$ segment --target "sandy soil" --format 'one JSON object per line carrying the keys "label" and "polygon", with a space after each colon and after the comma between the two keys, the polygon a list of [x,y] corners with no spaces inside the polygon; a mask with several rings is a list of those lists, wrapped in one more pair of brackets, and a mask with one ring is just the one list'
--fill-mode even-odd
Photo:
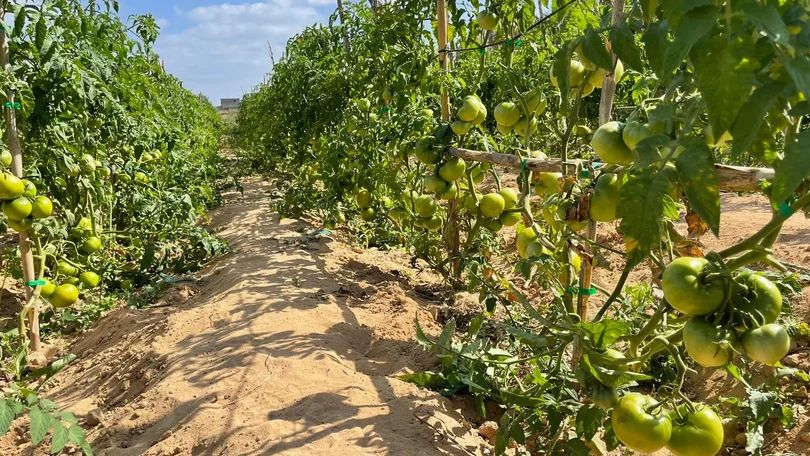
{"label": "sandy soil", "polygon": [[[281,220],[269,210],[262,183],[248,183],[245,197],[229,194],[230,202],[213,214],[213,227],[232,244],[235,252],[217,262],[200,285],[178,287],[153,310],[115,310],[79,339],[71,349],[80,359],[60,375],[48,395],[57,403],[89,421],[89,437],[98,455],[476,455],[481,441],[457,413],[449,400],[392,377],[398,373],[429,368],[434,358],[415,343],[413,325],[415,315],[432,331],[436,331],[426,302],[412,290],[403,268],[408,258],[387,252],[359,252],[339,242],[302,236],[314,228],[291,220]],[[0,454],[46,454],[46,448],[31,449],[25,444],[27,424],[21,421],[0,445]]]}
{"label": "sandy soil", "polygon": [[[393,378],[396,373],[429,369],[435,361],[414,342],[413,318],[417,315],[430,333],[440,329],[433,320],[476,313],[475,297],[459,294],[453,307],[445,305],[436,276],[411,268],[404,253],[355,249],[340,241],[306,236],[316,228],[300,221],[280,220],[266,205],[267,183],[247,182],[245,196],[228,194],[229,203],[213,213],[212,229],[231,242],[234,252],[213,264],[199,284],[177,286],[151,310],[115,310],[78,338],[70,350],[80,359],[58,377],[49,397],[86,420],[94,450],[100,455],[460,455],[481,454],[486,446],[474,429],[480,423],[463,400],[449,400]],[[766,200],[761,196],[723,195],[721,238],[705,235],[699,242],[703,251],[722,249],[761,227],[770,218]],[[810,267],[810,222],[797,215],[788,222],[775,249],[778,259]],[[691,379],[688,393],[697,400],[730,394],[732,384],[723,372],[706,370]],[[800,415],[797,427],[771,442],[768,450],[810,454],[810,445],[799,437],[810,432],[810,418]],[[26,443],[27,423],[21,420],[0,444],[0,455],[47,454],[45,449],[31,450]],[[620,273],[620,259],[610,257],[615,271],[598,269],[594,280],[610,289]],[[796,317],[810,322],[809,288],[792,303]],[[598,234],[601,242],[618,245],[614,226],[604,225]],[[729,454],[739,452],[735,428],[728,426]],[[641,268],[630,279],[635,283],[653,280],[648,269]],[[596,309],[603,299],[597,296],[593,305]]]}

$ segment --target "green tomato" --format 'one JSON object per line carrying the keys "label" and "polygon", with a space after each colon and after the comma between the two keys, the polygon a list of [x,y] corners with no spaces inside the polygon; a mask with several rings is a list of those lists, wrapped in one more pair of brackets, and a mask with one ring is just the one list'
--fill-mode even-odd
{"label": "green tomato", "polygon": [[32,205],[29,199],[24,196],[21,196],[13,200],[5,201],[2,205],[2,211],[10,220],[21,221],[30,215],[32,211]]}
{"label": "green tomato", "polygon": [[388,214],[391,219],[396,222],[399,223],[406,219],[408,213],[403,208],[395,207],[390,210]]}
{"label": "green tomato", "polygon": [[482,10],[478,15],[478,21],[479,25],[483,30],[487,30],[491,31],[496,29],[498,24],[498,19],[497,15],[493,12],[488,10]]}
{"label": "green tomato", "polygon": [[653,136],[647,124],[635,121],[630,121],[625,126],[622,132],[622,138],[625,144],[630,150],[634,150],[639,142],[648,137]]}
{"label": "green tomato", "polygon": [[7,221],[9,227],[20,233],[29,231],[33,225],[33,218],[26,218],[19,221],[11,219]]}
{"label": "green tomato", "polygon": [[371,207],[373,201],[371,193],[365,189],[361,189],[356,196],[356,200],[359,207],[363,209]]}
{"label": "green tomato", "polygon": [[429,136],[425,136],[416,141],[415,148],[415,155],[420,162],[429,165],[438,164],[441,160],[440,150],[437,145],[435,137]]}
{"label": "green tomato", "polygon": [[516,206],[519,201],[519,197],[517,193],[514,189],[510,188],[503,188],[498,192],[503,198],[505,202],[504,210],[508,210],[512,209]]}
{"label": "green tomato", "polygon": [[78,278],[80,282],[84,287],[92,289],[98,286],[100,280],[99,276],[95,272],[89,271],[85,271],[80,274]]}
{"label": "green tomato", "polygon": [[85,239],[80,248],[82,252],[87,254],[91,254],[95,252],[101,248],[102,243],[101,239],[96,236],[90,236]]}
{"label": "green tomato", "polygon": [[57,273],[67,276],[76,276],[78,273],[78,269],[70,263],[63,261],[59,261],[57,264]]}
{"label": "green tomato", "polygon": [[363,209],[360,214],[362,219],[365,221],[373,221],[376,215],[376,212],[374,208],[369,207],[364,209]]}
{"label": "green tomato", "polygon": [[671,437],[666,447],[675,456],[714,456],[722,449],[724,438],[724,431],[721,419],[712,409],[702,404],[695,404],[695,412],[691,413],[685,405],[681,405],[675,410],[670,411],[669,417],[672,422],[672,428]]}
{"label": "green tomato", "polygon": [[592,138],[591,145],[596,156],[606,163],[620,165],[630,165],[635,160],[631,149],[627,146],[622,138],[623,130],[625,126],[622,122],[612,121],[604,124],[597,129]]}
{"label": "green tomato", "polygon": [[473,125],[472,122],[457,120],[451,123],[451,130],[457,135],[461,136],[469,132]]}
{"label": "green tomato", "polygon": [[26,179],[22,179],[24,186],[24,191],[22,196],[26,197],[30,199],[34,198],[37,193],[37,189],[34,183]]}
{"label": "green tomato", "polygon": [[453,182],[461,178],[464,174],[466,170],[466,164],[464,160],[457,157],[452,157],[440,166],[438,174],[445,182]]}
{"label": "green tomato", "polygon": [[441,217],[437,215],[433,215],[432,217],[422,219],[422,226],[429,231],[436,231],[440,229],[443,223],[443,221]]}
{"label": "green tomato", "polygon": [[494,114],[496,122],[504,127],[513,127],[520,119],[521,115],[520,108],[515,103],[509,102],[502,102],[495,107]]}
{"label": "green tomato", "polygon": [[717,328],[701,317],[693,317],[684,325],[683,332],[684,345],[689,356],[699,364],[705,367],[717,367],[727,364],[733,355],[733,346],[736,338],[732,332],[721,328]]}
{"label": "green tomato", "polygon": [[503,226],[513,226],[520,222],[522,218],[522,213],[518,211],[505,211],[500,215],[499,220]]}
{"label": "green tomato", "polygon": [[[767,324],[776,322],[782,310],[782,297],[781,293],[774,283],[765,277],[757,274],[751,274],[745,280],[743,284],[746,288],[735,286],[732,292],[732,303],[735,309],[740,312],[746,312],[755,318],[758,324]],[[743,324],[749,322],[749,319],[743,319],[739,327],[744,329]]]}
{"label": "green tomato", "polygon": [[457,110],[457,115],[460,120],[464,122],[471,122],[476,119],[483,105],[475,95],[469,95],[463,98],[461,107]]}
{"label": "green tomato", "polygon": [[652,453],[661,449],[669,442],[672,431],[672,422],[663,411],[654,409],[647,413],[647,409],[654,407],[657,403],[652,397],[638,393],[629,393],[621,398],[614,407],[612,415],[612,426],[617,438],[629,448],[636,452]]}
{"label": "green tomato", "polygon": [[31,214],[33,218],[37,219],[41,219],[49,217],[53,212],[53,203],[48,197],[40,195],[35,198],[32,204],[32,209]]}
{"label": "green tomato", "polygon": [[5,149],[5,150],[0,151],[0,165],[1,165],[5,168],[7,168],[11,166],[13,160],[13,156],[9,150]]}
{"label": "green tomato", "polygon": [[49,301],[54,307],[61,308],[69,307],[77,301],[79,296],[79,289],[73,284],[68,283],[57,286],[54,290],[53,294],[49,297]]}
{"label": "green tomato", "polygon": [[530,227],[526,227],[517,234],[516,239],[516,247],[519,254],[521,258],[528,258],[528,254],[527,249],[531,244],[536,242],[537,235],[534,229]]}
{"label": "green tomato", "polygon": [[768,365],[774,365],[788,354],[790,347],[790,338],[785,328],[778,324],[770,323],[749,331],[742,337],[742,345],[747,355],[752,359]]}
{"label": "green tomato", "polygon": [[128,279],[121,281],[121,289],[125,290],[129,290],[133,289],[133,281],[129,279]]}
{"label": "green tomato", "polygon": [[600,384],[591,389],[591,400],[593,404],[605,410],[608,410],[615,406],[619,399],[618,394],[616,389],[612,387],[608,387]]}
{"label": "green tomato", "polygon": [[41,286],[40,291],[40,296],[44,297],[45,298],[49,298],[54,292],[56,288],[56,285],[52,282],[48,280],[45,280],[45,284]]}
{"label": "green tomato", "polygon": [[535,175],[536,182],[534,185],[535,192],[540,196],[548,196],[559,193],[560,189],[559,180],[563,174],[554,172],[540,172]]}
{"label": "green tomato", "polygon": [[667,266],[663,274],[662,286],[665,297],[672,307],[689,316],[698,316],[710,314],[719,308],[725,299],[725,287],[723,279],[715,279],[709,282],[699,276],[705,271],[709,263],[706,259],[694,257],[682,257],[676,259]]}
{"label": "green tomato", "polygon": [[498,193],[490,193],[483,196],[479,202],[479,207],[482,215],[486,217],[499,217],[504,210],[506,204],[504,198]]}
{"label": "green tomato", "polygon": [[597,179],[593,194],[590,199],[590,205],[588,211],[589,219],[600,222],[610,222],[617,219],[617,209],[620,198],[620,181],[617,174],[613,173],[606,173],[600,175]]}
{"label": "green tomato", "polygon": [[420,216],[424,218],[428,218],[432,217],[435,213],[437,209],[437,205],[435,200],[431,196],[427,195],[422,195],[417,198],[414,203],[414,207],[416,211]]}
{"label": "green tomato", "polygon": [[12,174],[7,172],[2,172],[0,175],[0,199],[7,200],[15,199],[22,195],[25,189],[25,186],[21,179],[18,178]]}

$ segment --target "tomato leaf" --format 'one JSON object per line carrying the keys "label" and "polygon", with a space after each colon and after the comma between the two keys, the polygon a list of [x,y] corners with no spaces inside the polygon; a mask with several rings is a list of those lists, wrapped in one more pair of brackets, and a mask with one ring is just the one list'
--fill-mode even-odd
{"label": "tomato leaf", "polygon": [[668,25],[667,21],[660,21],[649,26],[642,38],[645,48],[645,53],[650,65],[650,67],[659,78],[664,78],[663,65],[664,67],[664,57],[668,44],[667,38],[668,30]]}
{"label": "tomato leaf", "polygon": [[601,427],[602,422],[605,416],[605,412],[600,408],[594,405],[590,404],[581,406],[577,412],[575,420],[575,423],[577,435],[585,440],[592,440]]}
{"label": "tomato leaf", "polygon": [[437,390],[447,385],[447,381],[442,374],[429,371],[425,371],[423,372],[418,372],[399,375],[396,377],[401,380],[434,390]]}
{"label": "tomato leaf", "polygon": [[76,359],[76,355],[72,354],[68,354],[68,355],[55,361],[48,365],[30,372],[26,375],[25,379],[36,379],[45,375],[46,380],[49,379],[55,375]]}
{"label": "tomato leaf", "polygon": [[44,412],[37,406],[32,406],[29,413],[30,421],[30,428],[32,443],[37,446],[45,437],[47,435],[50,428],[54,423],[52,416]]}
{"label": "tomato leaf", "polygon": [[774,42],[784,46],[790,46],[787,27],[775,6],[763,5],[753,2],[748,2],[742,5],[743,10],[747,19],[752,23],[764,34],[770,38]]}
{"label": "tomato leaf", "polygon": [[548,339],[533,332],[526,331],[510,325],[502,325],[501,327],[509,334],[530,347],[537,349],[547,348],[549,346]]}
{"label": "tomato leaf", "polygon": [[715,2],[712,0],[682,0],[680,3],[680,8],[679,8],[682,13],[685,13],[693,9],[705,6],[713,5]]}
{"label": "tomato leaf", "polygon": [[561,106],[564,112],[568,110],[568,97],[570,88],[569,81],[570,63],[573,51],[570,40],[562,46],[555,55],[555,58],[553,63],[552,72],[557,81],[560,92],[561,100]]}
{"label": "tomato leaf", "polygon": [[577,456],[591,456],[591,448],[587,444],[587,443],[580,439],[571,439],[565,443],[566,450],[565,453],[566,455]]}
{"label": "tomato leaf", "polygon": [[418,318],[419,317],[415,318],[416,334],[416,338],[417,342],[428,350],[433,348],[435,344],[425,335],[423,331],[419,322]]}
{"label": "tomato leaf", "polygon": [[631,371],[626,371],[608,368],[591,363],[588,355],[584,354],[581,358],[581,362],[588,368],[592,375],[604,385],[612,387],[616,387],[637,381],[648,380],[654,378],[648,375]]}
{"label": "tomato leaf", "polygon": [[749,97],[755,79],[752,71],[744,68],[738,68],[739,59],[733,47],[729,45],[725,37],[710,40],[704,44],[693,49],[691,55],[691,59],[694,64],[698,80],[700,92],[706,102],[709,121],[715,136],[719,137],[730,128],[738,113]]}
{"label": "tomato leaf", "polygon": [[455,318],[451,318],[445,326],[440,336],[439,341],[439,345],[449,348],[452,343],[452,339],[456,329],[456,323]]}
{"label": "tomato leaf", "polygon": [[589,27],[586,32],[584,40],[582,43],[582,50],[585,58],[598,67],[603,68],[611,72],[613,68],[613,63],[611,55],[608,52],[602,36],[591,28]]}
{"label": "tomato leaf", "polygon": [[674,40],[666,47],[661,70],[661,76],[667,80],[671,74],[683,61],[687,56],[694,45],[712,30],[719,15],[719,13],[715,7],[711,6],[707,6],[701,8],[695,9],[684,15],[683,19],[674,33]]}
{"label": "tomato leaf", "polygon": [[10,428],[12,423],[16,416],[13,409],[8,404],[7,400],[0,400],[0,436],[4,435]]}
{"label": "tomato leaf", "polygon": [[622,219],[620,227],[625,236],[626,250],[628,258],[627,267],[634,267],[644,260],[652,247],[661,241],[660,222],[663,215],[663,198],[669,191],[674,173],[671,168],[665,168],[659,172],[651,167],[633,173],[621,188],[618,209],[618,214]]}
{"label": "tomato leaf", "polygon": [[540,397],[529,396],[521,392],[516,392],[503,389],[498,392],[501,398],[505,403],[527,407],[538,407],[543,405],[547,402]]}
{"label": "tomato leaf", "polygon": [[[86,446],[89,450],[89,446],[87,443],[85,430],[75,424],[71,424],[67,430],[68,440],[78,446],[81,446],[84,450]],[[92,452],[88,453],[85,449],[86,456],[92,456]]]}
{"label": "tomato leaf", "polygon": [[589,340],[593,343],[595,347],[603,349],[607,348],[615,342],[620,337],[630,332],[631,327],[629,323],[616,320],[607,319],[603,319],[597,322],[580,322],[577,326],[585,332]]}
{"label": "tomato leaf", "polygon": [[[774,81],[755,90],[749,99],[740,111],[731,131],[733,139],[732,146],[732,154],[734,158],[739,158],[747,151],[754,139],[767,113],[771,106],[785,87],[785,83],[778,81]],[[722,133],[716,136],[719,138]]]}
{"label": "tomato leaf", "polygon": [[775,403],[778,398],[778,394],[774,391],[769,391],[765,392],[750,388],[747,388],[748,398],[748,406],[751,410],[752,415],[752,419],[754,422],[761,423],[767,419]]}
{"label": "tomato leaf", "polygon": [[[630,68],[640,72],[644,71],[640,51],[635,42],[634,36],[627,23],[623,22],[612,29],[609,33],[609,37],[611,44],[612,50],[622,62]],[[614,69],[611,66],[610,70]]]}
{"label": "tomato leaf", "polygon": [[800,56],[784,62],[784,67],[793,80],[799,91],[805,94],[810,93],[810,59],[804,56]]}
{"label": "tomato leaf", "polygon": [[746,442],[745,449],[748,454],[760,454],[760,450],[764,442],[764,430],[762,424],[758,424],[751,422],[746,423],[747,428],[746,433]]}
{"label": "tomato leaf", "polygon": [[718,178],[714,168],[711,151],[703,141],[696,138],[681,141],[685,149],[676,160],[676,165],[679,181],[683,187],[690,205],[716,236],[719,236],[720,204]]}
{"label": "tomato leaf", "polygon": [[810,153],[807,152],[810,147],[810,130],[804,130],[796,136],[796,141],[788,145],[785,149],[784,158],[776,169],[773,183],[771,189],[771,200],[776,206],[787,199],[802,182],[806,178],[810,175]]}
{"label": "tomato leaf", "polygon": [[53,433],[52,437],[50,454],[55,454],[61,451],[67,444],[70,438],[68,429],[60,422],[56,422]]}

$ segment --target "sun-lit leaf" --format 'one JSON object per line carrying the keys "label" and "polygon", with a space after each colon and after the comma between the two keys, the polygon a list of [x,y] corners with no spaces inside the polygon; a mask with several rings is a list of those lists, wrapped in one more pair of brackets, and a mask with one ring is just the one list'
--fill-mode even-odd
{"label": "sun-lit leaf", "polygon": [[810,144],[810,130],[804,130],[796,136],[796,141],[788,145],[785,149],[785,153],[784,158],[776,169],[773,183],[771,189],[771,199],[774,204],[777,205],[786,200],[794,192],[804,179],[810,176]]}
{"label": "sun-lit leaf", "polygon": [[577,325],[587,336],[590,341],[597,348],[605,349],[612,345],[617,339],[629,333],[632,326],[627,322],[605,318],[597,322],[581,322]]}
{"label": "sun-lit leaf", "polygon": [[33,444],[37,445],[44,439],[54,422],[53,418],[48,414],[44,412],[37,406],[32,406],[29,413],[30,421],[31,440]]}
{"label": "sun-lit leaf", "polygon": [[706,35],[710,33],[720,13],[712,5],[692,10],[684,15],[683,19],[674,33],[674,39],[666,48],[661,69],[661,76],[667,78],[677,68],[678,68],[689,53],[693,45]]}
{"label": "sun-lit leaf", "polygon": [[668,23],[664,21],[654,23],[648,27],[648,29],[643,36],[642,40],[645,46],[645,54],[649,62],[651,68],[659,78],[665,78],[664,67],[664,58],[668,45],[667,37],[668,33]]}
{"label": "sun-lit leaf", "polygon": [[62,423],[58,422],[55,425],[51,441],[51,454],[55,454],[61,452],[70,440],[69,430]]}
{"label": "sun-lit leaf", "polygon": [[592,29],[590,27],[586,32],[585,37],[582,43],[582,51],[585,58],[598,67],[608,70],[613,70],[613,62],[601,35]]}
{"label": "sun-lit leaf", "polygon": [[614,369],[602,366],[592,363],[587,355],[583,355],[580,360],[586,368],[588,368],[592,375],[604,385],[612,387],[617,387],[637,381],[650,380],[654,378],[649,375],[632,371]]}
{"label": "sun-lit leaf", "polygon": [[753,2],[747,2],[741,6],[746,17],[751,22],[767,36],[772,40],[777,43],[784,46],[789,44],[789,36],[787,28],[779,12],[774,6],[768,5],[763,5]]}
{"label": "sun-lit leaf", "polygon": [[575,423],[577,435],[585,440],[591,440],[601,428],[602,422],[605,416],[605,412],[600,408],[594,405],[582,405],[576,413]]}
{"label": "sun-lit leaf", "polygon": [[746,103],[739,112],[731,131],[733,139],[732,146],[732,155],[736,158],[741,157],[748,149],[756,136],[758,130],[771,106],[785,87],[784,83],[780,81],[774,81],[767,85],[757,88]]}
{"label": "sun-lit leaf", "polygon": [[3,436],[10,428],[13,421],[16,416],[16,414],[12,408],[6,400],[0,399],[0,436]]}
{"label": "sun-lit leaf", "polygon": [[627,67],[640,72],[644,71],[640,51],[636,44],[633,33],[626,22],[622,22],[609,31],[609,37],[613,51],[617,56]]}

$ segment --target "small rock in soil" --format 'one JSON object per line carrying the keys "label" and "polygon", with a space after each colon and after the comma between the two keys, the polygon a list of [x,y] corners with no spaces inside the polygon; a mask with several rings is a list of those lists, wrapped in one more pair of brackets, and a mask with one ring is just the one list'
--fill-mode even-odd
{"label": "small rock in soil", "polygon": [[806,386],[802,386],[797,389],[797,390],[793,392],[793,396],[797,398],[806,398],[808,395],[807,388]]}
{"label": "small rock in soil", "polygon": [[739,445],[745,445],[747,442],[747,437],[745,433],[738,433],[735,438],[735,442]]}
{"label": "small rock in soil", "polygon": [[810,434],[806,433],[804,434],[802,434],[800,438],[805,442],[806,442],[810,443]]}
{"label": "small rock in soil", "polygon": [[485,421],[478,429],[478,434],[485,438],[492,444],[494,444],[495,438],[499,427],[497,422],[492,421]]}
{"label": "small rock in soil", "polygon": [[104,411],[100,408],[96,408],[87,413],[85,417],[85,421],[87,425],[91,426],[95,426],[101,423],[104,415]]}

